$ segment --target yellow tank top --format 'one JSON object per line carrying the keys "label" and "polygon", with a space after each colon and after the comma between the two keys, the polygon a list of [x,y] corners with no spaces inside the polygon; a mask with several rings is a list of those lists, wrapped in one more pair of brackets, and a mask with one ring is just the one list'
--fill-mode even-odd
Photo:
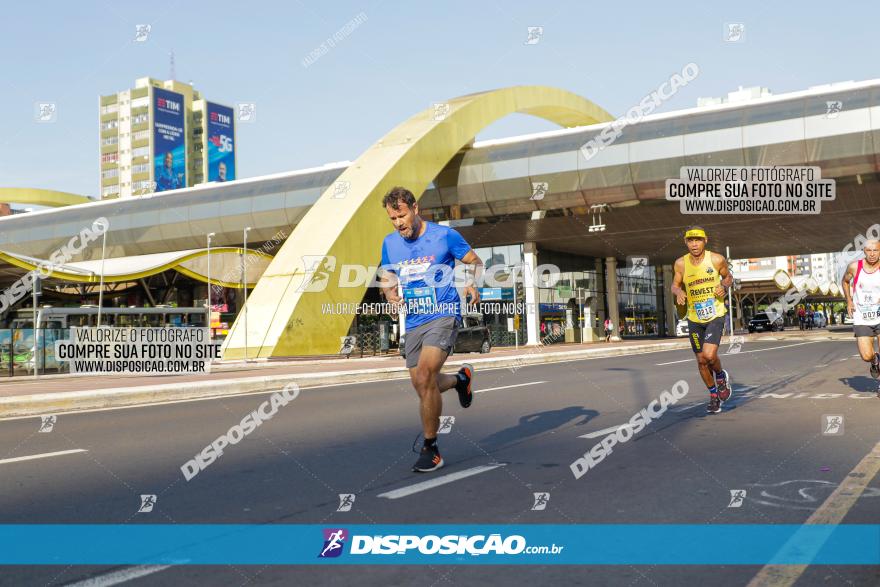
{"label": "yellow tank top", "polygon": [[711,260],[711,252],[705,249],[702,261],[699,265],[694,265],[691,261],[689,253],[682,257],[685,266],[684,277],[684,287],[687,297],[687,317],[690,321],[700,323],[707,323],[718,317],[725,315],[727,310],[723,299],[716,299],[714,290],[721,280],[718,270],[713,267]]}

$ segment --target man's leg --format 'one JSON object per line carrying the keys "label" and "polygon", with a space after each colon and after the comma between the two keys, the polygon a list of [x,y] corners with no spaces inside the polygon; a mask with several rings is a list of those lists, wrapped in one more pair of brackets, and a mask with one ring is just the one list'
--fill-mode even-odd
{"label": "man's leg", "polygon": [[880,375],[880,358],[875,351],[874,341],[875,341],[876,336],[857,336],[857,343],[860,355],[862,359],[870,364],[870,372],[873,377],[876,378]]}
{"label": "man's leg", "polygon": [[721,411],[721,404],[723,400],[718,392],[718,383],[717,374],[721,373],[721,364],[717,353],[718,345],[714,344],[704,344],[702,348],[698,362],[701,376],[708,389],[710,396],[710,401],[706,412],[713,413],[717,413]]}
{"label": "man's leg", "polygon": [[[707,388],[712,389],[715,387],[715,368],[716,364],[720,369],[720,361],[717,356],[717,345],[704,345],[699,353],[696,354],[699,372]],[[710,348],[714,351],[710,353]]]}
{"label": "man's leg", "polygon": [[436,439],[440,416],[442,415],[442,402],[441,393],[454,387],[458,379],[455,375],[439,373],[447,357],[447,352],[437,347],[423,345],[417,366],[410,369],[411,381],[420,399],[420,414],[425,439]]}

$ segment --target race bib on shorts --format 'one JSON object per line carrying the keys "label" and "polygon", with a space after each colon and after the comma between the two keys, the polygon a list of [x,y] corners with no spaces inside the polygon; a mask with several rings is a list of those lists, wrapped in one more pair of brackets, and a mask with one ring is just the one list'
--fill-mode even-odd
{"label": "race bib on shorts", "polygon": [[434,287],[410,287],[403,289],[404,299],[408,313],[417,314],[428,314],[433,313],[436,309],[436,296]]}
{"label": "race bib on shorts", "polygon": [[696,315],[699,320],[710,320],[716,316],[715,301],[714,297],[694,304],[694,308]]}

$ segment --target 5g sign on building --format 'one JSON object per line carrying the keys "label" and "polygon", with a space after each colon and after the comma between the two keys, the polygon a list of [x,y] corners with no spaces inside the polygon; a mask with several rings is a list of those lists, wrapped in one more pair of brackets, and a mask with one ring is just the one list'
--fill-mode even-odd
{"label": "5g sign on building", "polygon": [[236,179],[234,137],[234,123],[233,110],[228,107],[209,102],[206,106],[207,123],[206,127],[207,171],[207,181],[212,182],[216,181],[222,182]]}

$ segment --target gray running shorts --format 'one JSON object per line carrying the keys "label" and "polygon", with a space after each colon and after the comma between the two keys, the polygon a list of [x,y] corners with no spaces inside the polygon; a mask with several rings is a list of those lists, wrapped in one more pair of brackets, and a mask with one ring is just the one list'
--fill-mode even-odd
{"label": "gray running shorts", "polygon": [[406,367],[413,368],[417,366],[420,354],[423,346],[431,346],[440,348],[448,354],[452,351],[458,332],[458,317],[443,316],[434,319],[413,329],[406,332],[405,343]]}
{"label": "gray running shorts", "polygon": [[854,325],[853,330],[856,338],[863,337],[873,337],[880,336],[880,323],[875,325]]}

